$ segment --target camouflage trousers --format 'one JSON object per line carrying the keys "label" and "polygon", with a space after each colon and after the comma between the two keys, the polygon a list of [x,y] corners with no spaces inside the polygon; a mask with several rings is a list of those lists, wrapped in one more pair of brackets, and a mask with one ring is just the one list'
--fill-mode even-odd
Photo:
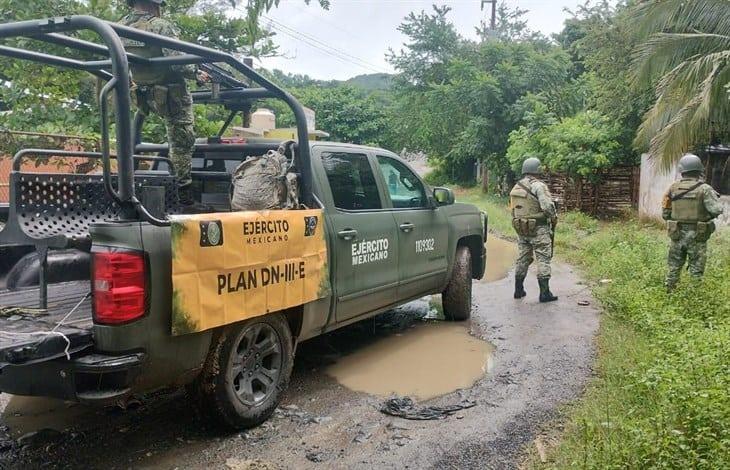
{"label": "camouflage trousers", "polygon": [[146,115],[153,113],[163,118],[165,122],[170,150],[169,155],[175,167],[176,174],[181,184],[189,183],[191,179],[192,156],[194,151],[195,140],[193,106],[192,98],[185,83],[163,86],[142,86],[137,89],[136,100],[139,110]]}
{"label": "camouflage trousers", "polygon": [[696,241],[697,234],[694,229],[685,227],[678,230],[671,242],[668,257],[668,270],[665,282],[665,285],[670,288],[675,286],[679,280],[681,271],[687,261],[687,269],[691,276],[698,278],[703,276],[706,264],[706,251],[707,245],[706,241]]}
{"label": "camouflage trousers", "polygon": [[551,278],[551,262],[553,251],[551,236],[551,229],[547,226],[537,226],[535,236],[518,236],[518,257],[517,257],[515,274],[517,278],[525,278],[529,267],[536,258],[537,261],[537,275],[538,279]]}

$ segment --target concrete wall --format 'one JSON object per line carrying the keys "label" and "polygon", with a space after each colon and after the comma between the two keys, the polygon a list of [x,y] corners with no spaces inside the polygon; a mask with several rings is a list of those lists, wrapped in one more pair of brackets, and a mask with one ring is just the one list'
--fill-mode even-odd
{"label": "concrete wall", "polygon": [[[670,171],[666,172],[657,167],[647,154],[643,154],[641,160],[641,168],[639,198],[639,215],[643,217],[661,220],[662,212],[661,208],[663,195],[669,187],[679,176],[675,165]],[[717,226],[730,226],[730,196],[721,196],[721,201],[725,208],[725,212],[716,221]]]}

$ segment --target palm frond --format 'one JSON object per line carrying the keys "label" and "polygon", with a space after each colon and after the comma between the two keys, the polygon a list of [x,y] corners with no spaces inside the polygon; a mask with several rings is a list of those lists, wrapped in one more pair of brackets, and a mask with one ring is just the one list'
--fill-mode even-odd
{"label": "palm frond", "polygon": [[640,37],[647,38],[633,53],[632,80],[636,86],[654,86],[656,101],[646,114],[636,136],[635,145],[643,149],[647,148],[652,156],[659,159],[662,166],[667,168],[683,154],[694,147],[710,143],[714,128],[724,128],[730,126],[730,106],[726,86],[730,78],[730,0],[656,0],[639,3],[631,12],[633,24]]}
{"label": "palm frond", "polygon": [[686,60],[690,60],[699,54],[706,54],[730,49],[730,36],[704,33],[660,33],[652,36],[645,42],[639,45],[635,50],[633,56],[633,81],[635,86],[642,87],[649,85],[660,75],[676,67]]}
{"label": "palm frond", "polygon": [[670,30],[677,32],[687,32],[696,31],[713,32],[719,34],[730,35],[730,15],[727,14],[730,7],[730,0],[656,0],[643,2],[635,6],[631,13],[631,29],[641,36],[647,37],[655,33]]}

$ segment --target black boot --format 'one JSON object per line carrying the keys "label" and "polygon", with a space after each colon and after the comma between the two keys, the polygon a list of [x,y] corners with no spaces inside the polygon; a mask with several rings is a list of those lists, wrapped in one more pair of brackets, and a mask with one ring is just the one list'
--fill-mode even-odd
{"label": "black boot", "polygon": [[558,300],[558,297],[554,296],[551,292],[549,286],[549,278],[544,278],[542,279],[538,279],[539,286],[540,290],[539,301],[542,302],[549,302]]}
{"label": "black boot", "polygon": [[514,299],[518,299],[522,298],[526,296],[526,293],[524,289],[524,282],[525,278],[523,277],[515,277],[515,284]]}

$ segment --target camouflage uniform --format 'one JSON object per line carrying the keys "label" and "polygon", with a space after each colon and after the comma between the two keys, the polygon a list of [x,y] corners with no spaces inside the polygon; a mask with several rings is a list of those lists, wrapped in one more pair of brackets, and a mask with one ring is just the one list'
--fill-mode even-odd
{"label": "camouflage uniform", "polygon": [[[706,263],[706,245],[707,241],[714,230],[714,224],[711,220],[720,215],[723,211],[718,195],[710,185],[703,183],[696,187],[702,180],[692,177],[684,177],[679,181],[675,182],[665,194],[663,202],[663,218],[667,220],[668,230],[671,241],[668,257],[668,269],[665,284],[669,289],[674,288],[679,280],[681,270],[687,260],[687,268],[691,276],[698,278],[703,276]],[[688,204],[695,207],[688,218],[682,212],[679,204]]]}
{"label": "camouflage uniform", "polygon": [[520,183],[529,189],[536,198],[541,214],[536,214],[536,222],[534,230],[523,231],[518,227],[520,218],[515,216],[514,202],[512,203],[513,217],[513,224],[518,232],[518,246],[519,250],[517,259],[515,276],[519,278],[525,278],[529,267],[536,257],[538,265],[538,279],[549,279],[551,275],[551,259],[553,254],[552,237],[552,224],[556,217],[556,208],[546,184],[532,176],[526,176],[513,188],[512,192],[522,189]]}
{"label": "camouflage uniform", "polygon": [[[170,157],[173,162],[181,185],[191,182],[191,164],[195,141],[193,107],[192,97],[187,88],[185,79],[195,79],[197,69],[196,65],[145,66],[132,63],[130,67],[135,86],[134,91],[138,109],[147,116],[151,111],[164,119],[166,126],[170,148]],[[160,17],[144,12],[135,11],[121,19],[120,24],[171,38],[178,38],[178,30],[172,23]],[[122,38],[127,51],[147,58],[163,56],[179,55],[179,51],[173,51],[157,46],[152,46],[132,39]]]}

